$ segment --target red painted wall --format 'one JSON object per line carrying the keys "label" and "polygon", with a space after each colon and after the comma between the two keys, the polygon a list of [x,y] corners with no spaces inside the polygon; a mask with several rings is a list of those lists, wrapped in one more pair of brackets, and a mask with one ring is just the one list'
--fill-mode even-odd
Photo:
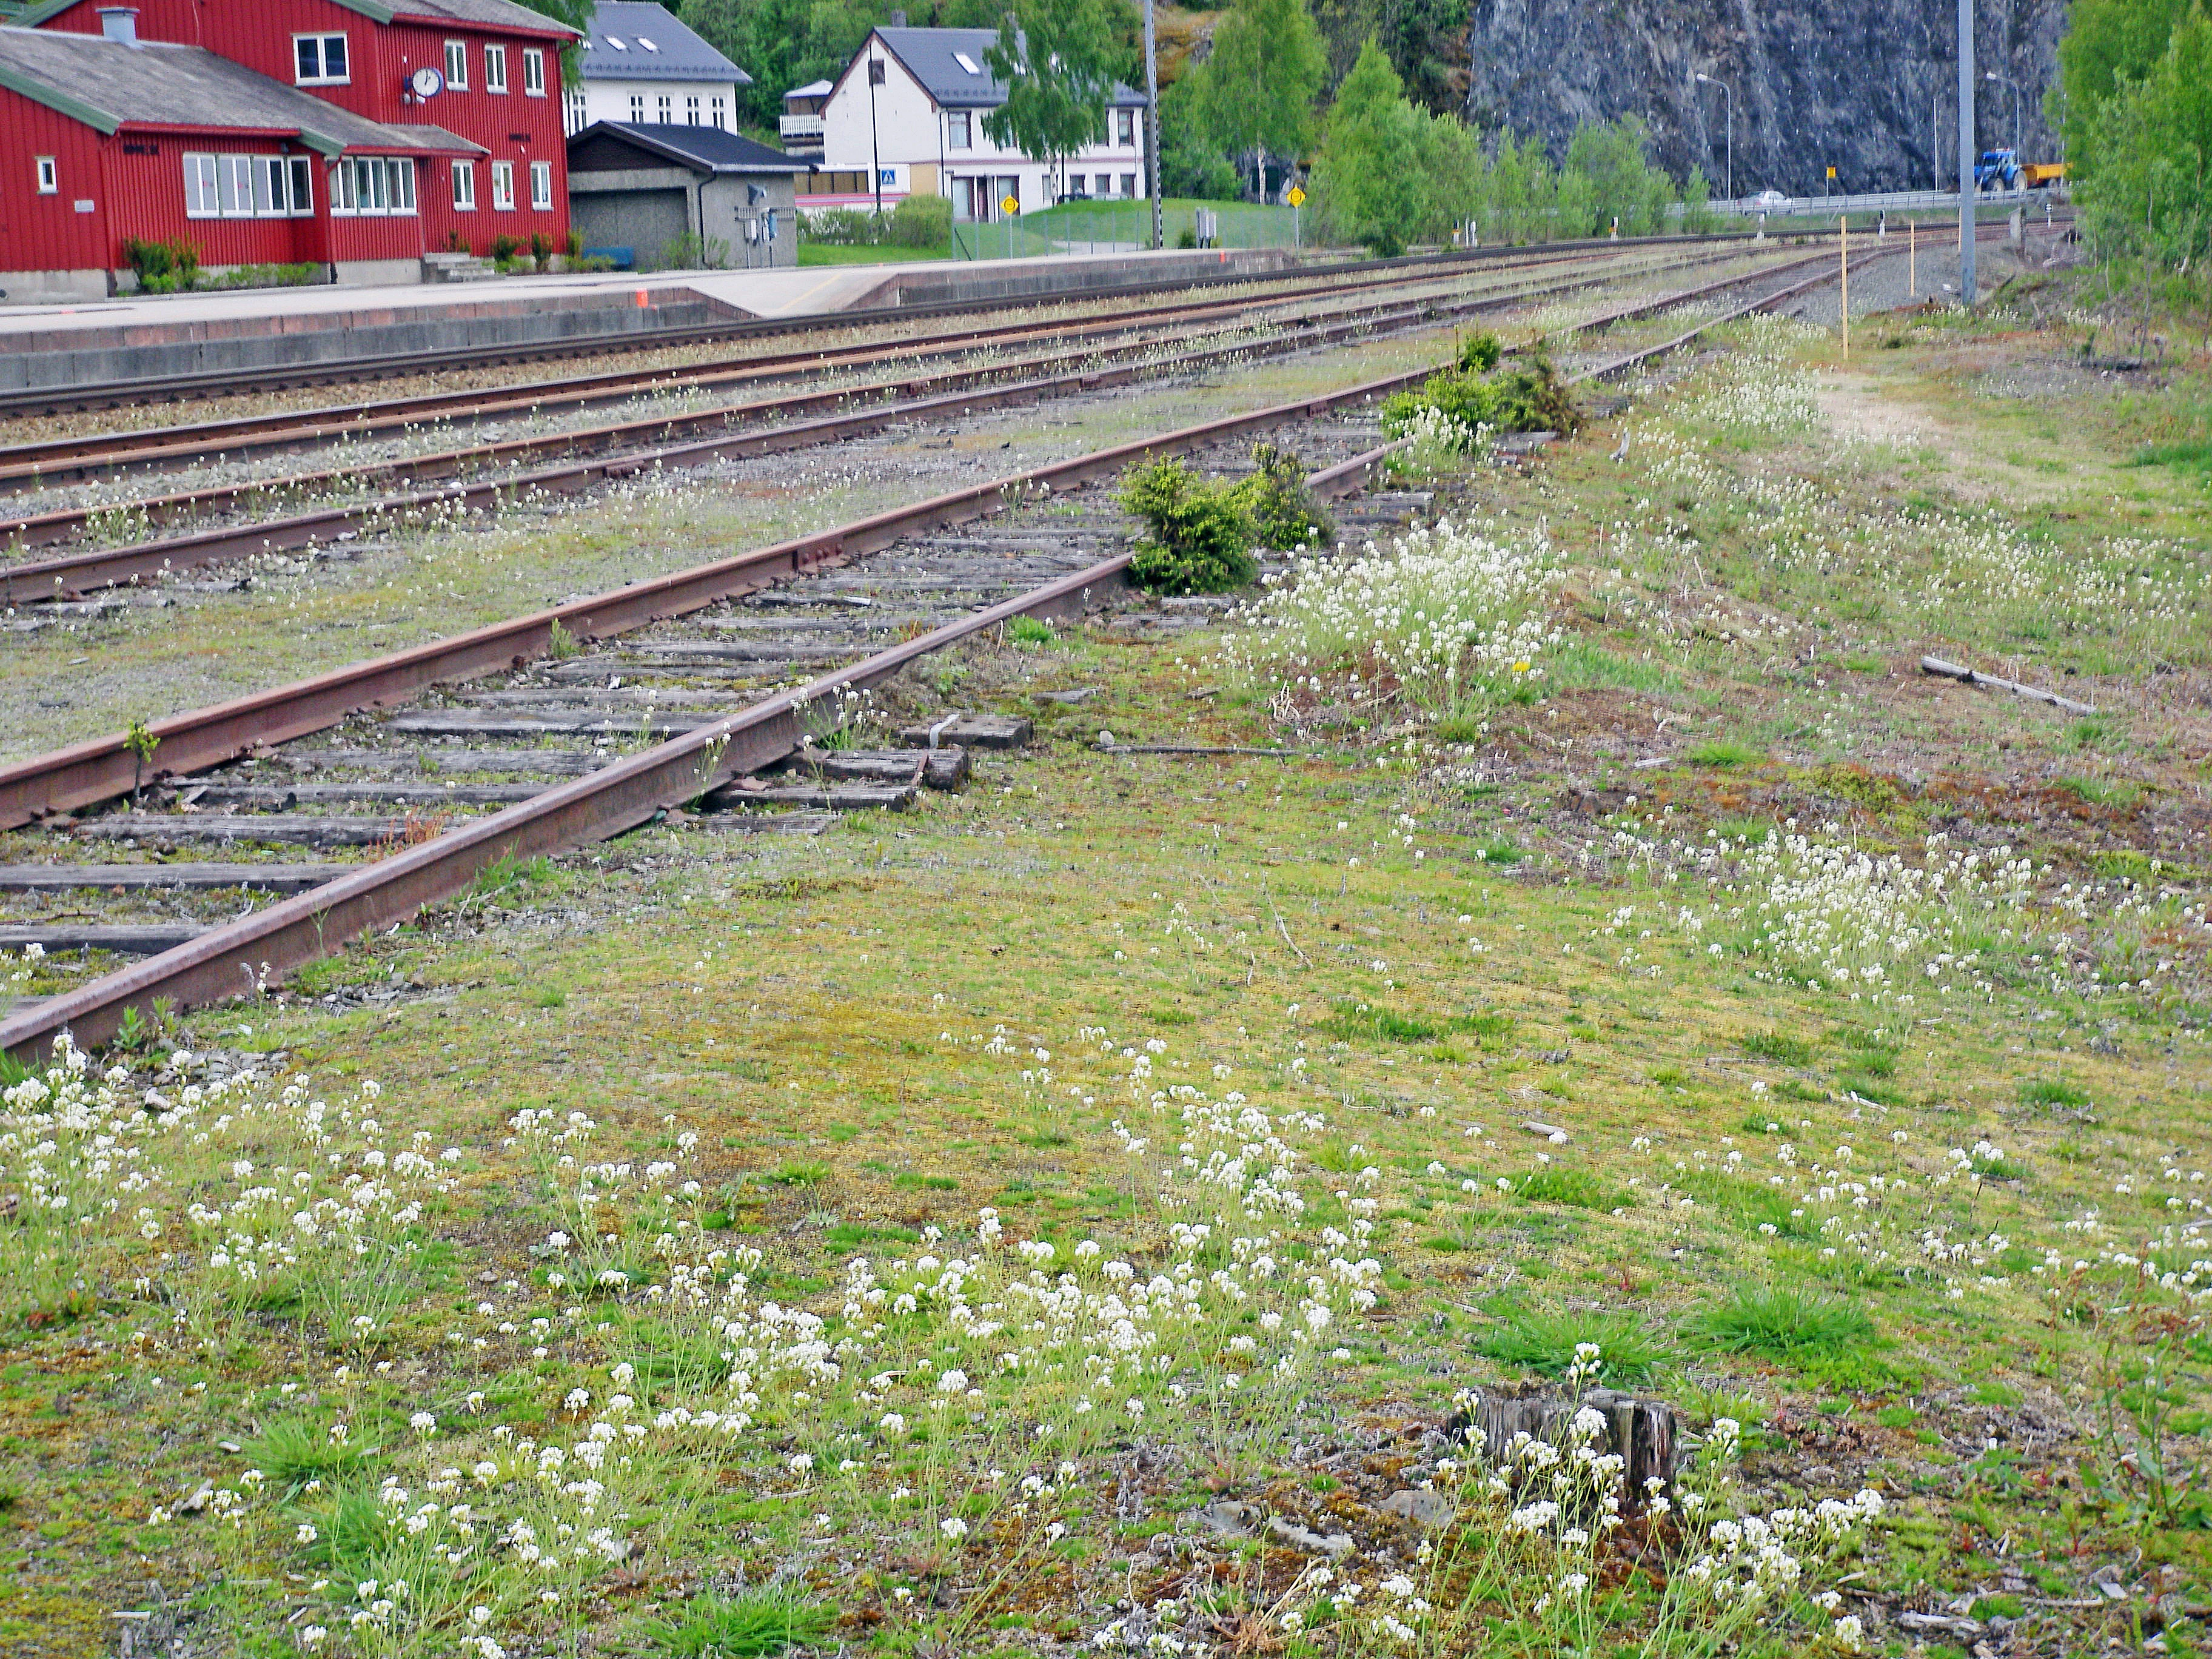
{"label": "red painted wall", "polygon": [[[0,92],[0,119],[9,140],[0,147],[0,246],[7,248],[9,266],[23,270],[92,270],[105,267],[111,191],[107,183],[102,138],[94,129],[10,92]],[[37,193],[36,157],[54,155],[58,188],[52,196]],[[96,204],[92,214],[76,213],[74,204],[88,198]],[[178,214],[181,217],[183,189],[179,174]]]}
{"label": "red painted wall", "polygon": [[[443,249],[456,231],[473,252],[489,252],[493,238],[505,234],[524,245],[541,233],[565,248],[569,228],[560,67],[561,34],[550,24],[543,35],[398,21],[386,26],[326,0],[137,0],[141,38],[205,46],[289,86],[295,83],[294,35],[343,32],[348,36],[350,81],[343,86],[307,86],[301,90],[373,119],[400,125],[433,125],[483,146],[489,154],[475,161],[477,209],[456,210],[448,161],[418,158],[418,198],[423,249]],[[443,70],[447,40],[465,41],[470,64],[469,87],[416,103],[404,91],[408,75],[423,64]],[[82,0],[44,27],[96,34],[101,32],[97,0]],[[483,46],[493,42],[507,46],[508,91],[501,95],[484,90]],[[542,213],[530,208],[529,166],[535,161],[551,164],[553,206]],[[514,163],[515,208],[507,212],[493,209],[491,163]],[[545,52],[544,95],[525,95],[523,52],[528,48]],[[367,234],[340,218],[335,232],[350,244]],[[405,257],[393,254],[340,252],[334,258]],[[182,220],[182,185],[179,163],[177,215]]]}

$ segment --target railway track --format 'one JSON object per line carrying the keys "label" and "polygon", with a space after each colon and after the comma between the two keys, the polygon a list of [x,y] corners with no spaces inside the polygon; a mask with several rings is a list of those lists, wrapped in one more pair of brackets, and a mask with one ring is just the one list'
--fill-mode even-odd
{"label": "railway track", "polygon": [[[772,384],[834,372],[924,363],[976,350],[1107,338],[1170,325],[1221,322],[1312,299],[1332,299],[1623,258],[1606,249],[1559,253],[1531,250],[1525,256],[1467,269],[1431,267],[1295,282],[1234,296],[1150,305],[1132,310],[994,324],[963,324],[917,337],[817,346],[764,356],[756,349],[685,363],[564,376],[493,387],[443,389],[414,395],[111,432],[75,434],[0,447],[0,489],[16,493],[216,456],[231,461],[269,449],[296,450],[361,440],[462,416],[472,422],[613,406],[643,397]],[[1623,272],[1660,270],[1724,256],[1700,248],[1688,254],[1669,249]],[[881,329],[884,319],[820,319],[823,335]]]}
{"label": "railway track", "polygon": [[[457,483],[353,495],[339,503],[101,549],[0,564],[0,600],[13,605],[76,601],[100,589],[157,580],[189,568],[281,550],[330,545],[404,515],[480,510],[522,495],[572,492],[650,469],[678,469],[852,439],[896,424],[957,418],[976,410],[1039,401],[1260,356],[1273,356],[1490,312],[1607,281],[1613,273],[1583,273],[1456,299],[1427,298],[1327,323],[1295,320],[1265,335],[1228,337],[1194,330],[1188,350],[1163,352],[1158,337],[1144,334],[1108,350],[1092,344],[1031,358],[798,393],[708,410],[466,446],[368,468],[370,475],[396,482],[463,474]],[[103,513],[179,514],[337,487],[362,475],[349,467],[52,513],[0,524],[17,542],[79,530]],[[1674,297],[1677,302],[1740,283],[1758,273],[1739,273]],[[793,419],[828,404],[835,412]]]}
{"label": "railway track", "polygon": [[[1103,496],[1080,493],[1148,456],[1179,452],[1226,471],[1254,434],[1291,428],[1322,495],[1357,495],[1388,451],[1366,418],[1377,399],[1427,374],[1425,368],[1080,456],[789,542],[161,723],[150,757],[107,738],[0,770],[0,824],[155,788],[158,812],[137,798],[124,811],[57,823],[52,860],[0,868],[0,891],[67,897],[70,913],[0,927],[0,943],[137,953],[132,965],[0,1018],[0,1051],[31,1057],[65,1030],[91,1044],[169,1003],[189,1006],[250,992],[365,931],[397,923],[501,863],[614,836],[687,802],[736,825],[770,812],[910,805],[919,789],[958,784],[970,749],[1019,743],[1022,724],[945,711],[883,750],[816,750],[850,691],[886,681],[925,655],[1022,616],[1058,618],[1091,610],[1123,588],[1129,527]],[[1598,379],[1673,349],[1720,321],[1779,305],[1826,278],[1818,273],[1743,301],[1674,338],[1602,362],[1577,378]],[[1425,500],[1377,491],[1345,515],[1353,533],[1395,522]],[[1616,321],[1682,303],[1676,294],[1614,313]],[[218,921],[252,894],[282,895],[265,908]],[[1175,628],[1192,613],[1164,609],[1152,626]],[[823,670],[793,689],[787,676]]]}
{"label": "railway track", "polygon": [[[1542,249],[1504,247],[1312,265],[1277,276],[1248,272],[1182,276],[1153,283],[1111,284],[994,301],[960,300],[872,307],[838,314],[746,319],[618,337],[474,348],[349,359],[252,373],[253,390],[269,392],[438,373],[657,351],[779,337],[843,325],[858,328],[916,319],[972,317],[978,309],[1034,308],[1111,303],[1152,295],[1297,279],[1319,273],[1352,274],[1505,264],[1531,255],[1675,247],[1693,244],[1750,244],[1752,237],[1739,230],[1695,237],[1676,235],[1545,245]],[[148,404],[236,393],[240,377],[235,371],[209,371],[121,383],[27,388],[0,393],[0,419]]]}

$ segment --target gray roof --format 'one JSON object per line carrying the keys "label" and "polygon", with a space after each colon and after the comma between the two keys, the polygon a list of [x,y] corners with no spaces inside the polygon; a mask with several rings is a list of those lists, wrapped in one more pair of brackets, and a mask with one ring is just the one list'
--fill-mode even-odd
{"label": "gray roof", "polygon": [[295,135],[328,155],[348,149],[480,153],[480,147],[434,127],[399,127],[374,121],[276,81],[204,48],[149,41],[132,46],[76,33],[0,27],[0,85],[110,135],[126,124],[204,131],[258,131]]}
{"label": "gray roof", "polygon": [[[996,29],[879,27],[873,33],[943,108],[995,108],[1006,101],[1006,88],[991,74],[984,55],[998,43],[999,33]],[[1109,106],[1143,106],[1143,95],[1117,84]],[[841,82],[867,54],[866,43],[839,78]],[[978,72],[971,75],[958,60],[963,54]]]}
{"label": "gray roof", "polygon": [[615,134],[639,147],[695,169],[717,173],[807,172],[814,168],[813,161],[796,158],[745,137],[714,127],[673,124],[636,124],[599,121],[568,139],[572,151],[594,134]]}
{"label": "gray roof", "polygon": [[[599,0],[582,48],[581,75],[587,79],[612,78],[751,83],[750,76],[661,5],[647,0]],[[624,42],[621,49],[611,45],[612,39]]]}

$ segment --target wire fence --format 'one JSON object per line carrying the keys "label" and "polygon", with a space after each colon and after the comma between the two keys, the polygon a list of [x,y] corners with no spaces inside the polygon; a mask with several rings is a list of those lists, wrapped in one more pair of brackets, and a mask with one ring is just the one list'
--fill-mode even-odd
{"label": "wire fence", "polygon": [[[1077,200],[1023,216],[986,222],[955,222],[951,233],[951,257],[967,259],[1010,258],[1054,254],[1129,252],[1151,246],[1151,206],[1144,199]],[[1267,204],[1170,201],[1163,205],[1164,236],[1167,247],[1207,246],[1228,248],[1292,247],[1309,237],[1311,223],[1297,210]],[[1201,242],[1199,218],[1201,209],[1206,213],[1212,234]]]}

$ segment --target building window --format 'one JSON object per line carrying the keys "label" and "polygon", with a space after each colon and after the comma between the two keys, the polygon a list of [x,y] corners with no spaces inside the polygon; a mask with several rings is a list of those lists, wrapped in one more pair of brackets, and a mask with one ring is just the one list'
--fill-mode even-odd
{"label": "building window", "polygon": [[448,40],[444,43],[445,79],[448,89],[465,90],[468,88],[468,60],[466,42],[460,40]]}
{"label": "building window", "polygon": [[629,99],[630,119],[633,124],[643,124],[646,118],[646,102],[643,94],[632,94]]}
{"label": "building window", "polygon": [[673,125],[673,100],[672,94],[663,94],[656,96],[658,123],[661,125]]}
{"label": "building window", "polygon": [[1135,142],[1135,111],[1125,108],[1116,111],[1116,127],[1118,143],[1123,147],[1132,147]]}
{"label": "building window", "polygon": [[696,127],[701,124],[701,99],[696,95],[686,95],[686,116],[687,125]]}
{"label": "building window", "polygon": [[52,194],[58,193],[57,161],[54,156],[38,156],[36,160],[36,186],[38,194]]}
{"label": "building window", "polygon": [[452,161],[453,201],[456,211],[473,211],[477,206],[474,163],[468,161]]}
{"label": "building window", "polygon": [[312,216],[313,210],[312,161],[307,157],[187,153],[182,158],[188,218],[284,216]]}
{"label": "building window", "polygon": [[530,163],[531,202],[532,209],[538,211],[550,211],[553,205],[550,162],[541,161]]}
{"label": "building window", "polygon": [[544,66],[544,54],[542,49],[526,49],[523,53],[523,89],[526,96],[543,97],[546,93]]}
{"label": "building window", "polygon": [[723,96],[717,94],[711,99],[711,118],[713,126],[719,130],[726,130],[726,101]]}
{"label": "building window", "polygon": [[1127,198],[1133,198],[1137,193],[1137,175],[1131,173],[1123,173],[1121,177],[1121,195]]}
{"label": "building window", "polygon": [[586,125],[586,100],[584,94],[578,90],[570,90],[564,98],[567,116],[566,124],[567,131],[572,136],[582,131]]}
{"label": "building window", "polygon": [[345,33],[301,34],[294,36],[296,82],[301,85],[344,83],[349,82],[349,65]]}
{"label": "building window", "polygon": [[492,193],[492,205],[495,210],[512,211],[515,207],[514,166],[511,161],[494,161],[491,167]]}
{"label": "building window", "polygon": [[947,148],[957,149],[965,149],[971,147],[971,117],[969,112],[957,111],[947,113]]}
{"label": "building window", "polygon": [[340,216],[413,216],[416,211],[415,162],[408,158],[353,157],[342,159],[331,173],[331,213]]}
{"label": "building window", "polygon": [[485,90],[489,93],[503,94],[508,92],[507,48],[502,45],[493,44],[484,46]]}

